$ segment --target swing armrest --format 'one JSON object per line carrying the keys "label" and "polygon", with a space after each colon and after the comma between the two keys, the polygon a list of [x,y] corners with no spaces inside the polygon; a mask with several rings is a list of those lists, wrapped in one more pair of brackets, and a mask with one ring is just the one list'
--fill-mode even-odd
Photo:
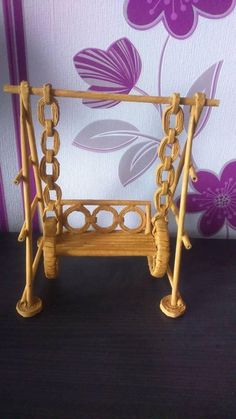
{"label": "swing armrest", "polygon": [[52,279],[57,277],[58,271],[58,262],[56,254],[56,245],[57,225],[58,221],[57,221],[56,217],[52,216],[45,219],[43,226],[43,242],[44,264],[44,269],[45,275],[48,279]]}

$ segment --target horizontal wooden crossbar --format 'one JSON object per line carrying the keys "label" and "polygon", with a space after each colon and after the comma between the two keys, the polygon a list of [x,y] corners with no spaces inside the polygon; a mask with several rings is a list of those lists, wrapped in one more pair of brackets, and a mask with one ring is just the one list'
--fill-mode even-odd
{"label": "horizontal wooden crossbar", "polygon": [[[57,89],[51,88],[51,94],[56,97],[78,98],[82,98],[102,100],[110,100],[132,102],[156,103],[161,104],[172,104],[172,97],[166,97],[143,95],[116,94],[112,93],[104,93],[89,91],[79,91],[69,90]],[[5,84],[4,87],[4,92],[14,94],[20,94],[20,85],[9,85]],[[29,93],[32,95],[43,96],[43,87],[29,87]],[[185,105],[194,105],[196,101],[192,98],[186,97],[180,97],[180,104]],[[205,106],[219,106],[220,101],[216,99],[205,99]]]}
{"label": "horizontal wooden crossbar", "polygon": [[63,199],[61,200],[60,201],[60,205],[74,205],[78,204],[85,205],[112,205],[116,206],[135,205],[140,206],[151,205],[150,201],[140,200],[104,200],[88,199],[84,200],[78,199]]}

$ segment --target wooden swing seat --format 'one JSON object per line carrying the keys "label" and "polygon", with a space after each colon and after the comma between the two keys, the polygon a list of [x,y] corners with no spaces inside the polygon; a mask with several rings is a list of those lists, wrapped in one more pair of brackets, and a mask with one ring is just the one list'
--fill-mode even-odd
{"label": "wooden swing seat", "polygon": [[[148,256],[149,265],[153,266],[157,252],[162,255],[160,262],[160,268],[155,276],[162,277],[166,272],[169,255],[169,238],[166,223],[164,223],[164,232],[159,228],[158,237],[152,233],[151,210],[151,201],[119,200],[61,200],[57,207],[57,217],[53,216],[49,216],[44,219],[44,233],[41,244],[44,252],[44,268],[46,277],[50,279],[57,277],[58,273],[58,257],[64,256]],[[69,219],[70,215],[77,212],[82,213],[84,217],[84,222],[77,228],[71,225]],[[102,211],[112,214],[112,221],[109,226],[103,226],[99,225],[98,215]],[[135,214],[139,217],[139,222],[134,226],[127,226],[125,217],[130,213]]]}
{"label": "wooden swing seat", "polygon": [[[189,177],[196,182],[197,176],[191,161],[191,149],[195,130],[204,106],[218,106],[219,101],[215,99],[207,99],[204,93],[197,93],[191,98],[184,98],[175,93],[170,97],[141,96],[109,93],[72,91],[55,89],[49,84],[39,87],[32,87],[26,82],[21,82],[20,86],[5,86],[4,91],[20,95],[20,115],[22,166],[14,181],[15,184],[23,183],[25,219],[18,240],[26,240],[26,284],[21,298],[16,307],[18,313],[24,317],[32,317],[43,309],[41,299],[33,295],[33,282],[42,253],[43,255],[45,276],[50,279],[58,277],[59,256],[147,256],[149,269],[152,276],[160,279],[167,273],[173,293],[161,299],[160,306],[163,313],[170,317],[178,317],[184,313],[186,306],[179,293],[179,281],[182,244],[187,250],[192,247],[184,225],[187,192]],[[56,129],[59,119],[59,105],[55,97],[83,98],[164,104],[168,105],[163,112],[162,121],[164,136],[158,149],[159,165],[156,170],[156,179],[157,189],[154,195],[155,215],[151,216],[151,201],[117,200],[88,200],[62,199],[61,187],[56,183],[60,173],[60,167],[57,156],[60,146],[59,134]],[[38,106],[38,119],[43,128],[41,139],[41,148],[43,156],[39,164],[29,95],[40,95]],[[168,213],[171,209],[178,228],[173,274],[169,265],[170,253],[168,226]],[[38,251],[33,259],[32,232],[32,220],[38,205],[44,234],[38,241]],[[184,128],[184,113],[181,105],[190,106],[190,113],[186,141],[181,154],[178,137]],[[183,175],[181,192],[180,209],[175,205],[174,196],[182,171]],[[32,165],[37,193],[32,202],[30,195],[30,165]],[[71,213],[82,213],[84,220],[77,228],[70,221]],[[112,222],[106,227],[98,216],[101,211],[112,214]],[[130,213],[135,213],[140,219],[137,225],[127,225],[126,215]],[[51,110],[51,118],[46,119],[45,110],[49,106]],[[171,116],[176,120],[171,128]],[[48,148],[49,136],[53,144]],[[177,167],[173,164],[179,159]],[[49,174],[48,165],[51,169]]]}
{"label": "wooden swing seat", "polygon": [[[108,200],[62,200],[57,210],[58,216],[47,217],[44,222],[44,234],[41,239],[44,253],[44,267],[46,277],[53,278],[57,276],[58,270],[58,256],[147,256],[154,257],[157,251],[154,237],[151,232],[151,203],[148,201],[137,201],[131,200],[127,201],[119,200],[114,201]],[[77,228],[70,225],[69,216],[76,211],[82,213],[84,217],[84,222]],[[112,221],[109,226],[103,226],[99,225],[98,216],[101,211],[112,214]],[[129,213],[134,213],[139,216],[139,221],[138,225],[127,227],[125,217]],[[66,205],[67,209],[63,210]]]}
{"label": "wooden swing seat", "polygon": [[115,231],[110,233],[90,232],[83,233],[79,235],[71,233],[63,233],[56,238],[56,255],[59,256],[135,256],[154,256],[156,252],[156,248],[154,239],[151,233],[145,234],[146,233],[130,234],[125,233],[122,231]]}

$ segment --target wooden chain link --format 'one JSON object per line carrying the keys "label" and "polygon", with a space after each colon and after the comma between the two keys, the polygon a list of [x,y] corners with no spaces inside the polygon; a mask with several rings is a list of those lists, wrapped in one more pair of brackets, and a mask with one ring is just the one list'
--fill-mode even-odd
{"label": "wooden chain link", "polygon": [[[44,155],[41,160],[39,170],[41,179],[46,183],[46,185],[43,191],[43,195],[46,206],[45,213],[49,210],[54,211],[57,217],[57,207],[62,197],[61,189],[56,182],[60,173],[60,166],[56,156],[60,147],[60,140],[58,131],[55,128],[59,121],[59,106],[57,101],[51,94],[51,85],[46,83],[43,87],[43,96],[38,103],[38,119],[40,123],[44,128],[41,137],[41,148]],[[45,107],[50,105],[51,115],[51,119],[47,119],[45,116]],[[47,148],[47,141],[50,136],[53,140],[52,148]],[[54,191],[56,198],[51,198],[52,191]],[[51,165],[51,174],[48,173],[48,166]]]}
{"label": "wooden chain link", "polygon": [[[175,177],[175,170],[173,164],[177,158],[179,153],[179,142],[177,136],[182,132],[184,125],[184,116],[182,108],[179,105],[180,99],[180,95],[175,93],[173,96],[173,104],[165,109],[163,113],[163,118],[162,122],[165,135],[162,140],[158,149],[158,157],[160,158],[161,162],[156,171],[156,182],[159,187],[155,193],[154,198],[154,202],[157,212],[156,216],[166,216],[168,210],[170,205],[171,197],[171,186],[173,185]],[[172,115],[175,115],[175,124],[174,128],[170,128],[170,119]],[[171,147],[171,152],[167,154],[167,152]]]}

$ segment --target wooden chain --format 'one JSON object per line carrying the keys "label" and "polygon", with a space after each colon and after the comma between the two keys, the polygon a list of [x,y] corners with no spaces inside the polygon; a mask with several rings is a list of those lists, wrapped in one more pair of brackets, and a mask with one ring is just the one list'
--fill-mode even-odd
{"label": "wooden chain", "polygon": [[[154,204],[156,209],[156,213],[152,219],[152,226],[153,224],[152,234],[154,237],[157,250],[156,256],[148,258],[148,261],[150,272],[154,277],[163,277],[166,273],[169,261],[170,253],[167,213],[171,203],[172,195],[171,188],[175,180],[175,170],[173,164],[178,156],[180,147],[177,136],[182,132],[184,124],[184,116],[182,108],[179,106],[180,100],[180,95],[176,93],[172,97],[172,105],[166,108],[163,113],[163,119],[162,121],[164,133],[165,134],[158,149],[158,157],[160,158],[161,162],[156,171],[156,181],[158,188],[154,195]],[[175,115],[175,124],[174,128],[170,128],[170,120],[172,115]]]}
{"label": "wooden chain", "polygon": [[[44,128],[41,137],[41,148],[44,155],[41,160],[39,170],[41,179],[46,183],[46,185],[43,191],[43,195],[46,206],[45,213],[49,210],[54,211],[57,217],[57,207],[60,202],[62,195],[61,189],[56,182],[60,173],[60,166],[56,156],[60,147],[60,140],[58,131],[55,128],[59,121],[59,106],[57,101],[51,94],[51,85],[46,83],[43,87],[43,96],[38,103],[38,119],[40,123]],[[45,107],[50,105],[51,115],[51,119],[46,119],[45,114]],[[54,138],[52,148],[47,148],[47,143],[48,137]],[[48,165],[51,165],[51,174],[48,173]],[[50,198],[53,191],[55,194],[54,198]]]}
{"label": "wooden chain", "polygon": [[[156,171],[156,182],[159,187],[154,196],[154,202],[157,212],[156,216],[166,216],[168,210],[170,205],[171,195],[171,186],[173,185],[175,177],[175,170],[173,164],[177,158],[179,153],[179,142],[177,136],[182,132],[184,125],[184,116],[182,108],[179,105],[180,99],[180,95],[175,93],[173,96],[173,105],[167,107],[163,113],[163,127],[165,135],[162,140],[158,149],[158,157],[160,158],[161,162]],[[170,128],[170,119],[172,115],[175,115],[175,124],[174,128]],[[171,148],[170,154],[166,151]]]}

